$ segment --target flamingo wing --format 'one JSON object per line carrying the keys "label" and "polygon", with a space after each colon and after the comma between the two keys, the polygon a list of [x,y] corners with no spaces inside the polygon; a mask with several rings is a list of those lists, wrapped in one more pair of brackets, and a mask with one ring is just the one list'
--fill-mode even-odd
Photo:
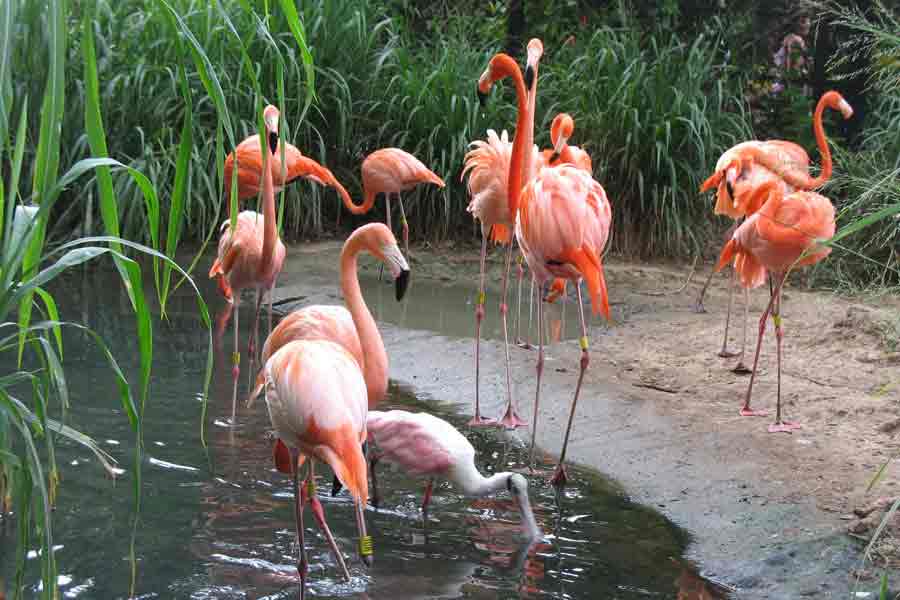
{"label": "flamingo wing", "polygon": [[512,145],[509,141],[507,131],[503,130],[500,136],[493,130],[489,128],[487,140],[476,140],[470,144],[471,150],[466,154],[461,179],[468,175],[468,188],[471,198],[467,211],[480,221],[484,233],[490,231],[493,242],[508,243],[511,238],[510,228],[512,221],[509,211],[507,188]]}
{"label": "flamingo wing", "polygon": [[470,454],[474,458],[474,450],[468,440],[447,422],[426,413],[412,413],[396,410],[386,412],[370,411],[367,422],[369,439],[374,441],[382,453],[382,459],[397,465],[409,473],[418,476],[432,476],[445,474],[463,457]]}

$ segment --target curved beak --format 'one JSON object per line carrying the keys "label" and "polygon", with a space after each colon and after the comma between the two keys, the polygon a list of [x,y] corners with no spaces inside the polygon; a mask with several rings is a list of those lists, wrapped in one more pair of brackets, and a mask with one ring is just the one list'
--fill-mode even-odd
{"label": "curved beak", "polygon": [[534,540],[543,536],[542,531],[535,518],[531,507],[529,498],[527,493],[513,495],[519,505],[523,528],[529,540]]}
{"label": "curved beak", "polygon": [[397,301],[401,301],[405,295],[409,285],[410,275],[410,269],[407,262],[396,243],[386,244],[382,249],[382,252],[384,257],[383,261],[390,271],[395,283],[396,297]]}
{"label": "curved beak", "polygon": [[560,135],[559,136],[554,147],[553,153],[550,158],[550,164],[554,163],[559,157],[561,153],[565,148],[567,144],[568,139],[566,136]]}
{"label": "curved beak", "polygon": [[839,109],[842,115],[845,120],[852,118],[854,113],[853,109],[845,99],[841,98],[839,102]]}

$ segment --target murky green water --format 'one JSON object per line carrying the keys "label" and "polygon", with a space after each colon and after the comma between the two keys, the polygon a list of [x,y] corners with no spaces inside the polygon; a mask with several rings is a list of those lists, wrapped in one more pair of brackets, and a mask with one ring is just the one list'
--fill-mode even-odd
{"label": "murky green water", "polygon": [[[465,500],[444,484],[436,488],[427,527],[418,509],[424,483],[383,468],[378,474],[383,506],[366,514],[375,541],[376,562],[369,572],[351,558],[352,582],[343,583],[321,536],[309,518],[312,597],[402,599],[435,598],[655,598],[706,599],[716,597],[681,559],[687,542],[685,534],[656,513],[631,503],[593,472],[571,468],[572,479],[559,506],[552,489],[537,477],[530,481],[535,514],[548,538],[530,549],[519,541],[518,515],[507,497]],[[146,412],[143,505],[137,543],[140,598],[293,598],[297,592],[291,482],[272,468],[267,414],[262,403],[240,412],[236,427],[223,420],[230,411],[230,372],[218,367],[211,392],[208,454],[199,440],[200,399],[207,333],[196,320],[194,301],[180,290],[170,307],[170,321],[157,327],[152,395]],[[124,598],[127,594],[130,573],[127,561],[132,512],[133,439],[108,372],[97,353],[78,333],[66,334],[65,358],[72,401],[69,423],[95,436],[126,471],[115,483],[106,478],[93,456],[79,447],[60,444],[57,457],[64,466],[61,492],[54,519],[61,587],[65,598]],[[54,290],[69,319],[85,321],[104,336],[129,376],[136,374],[136,343],[126,301],[109,272],[70,275]],[[485,472],[523,467],[527,450],[491,431],[465,432],[479,451],[478,466]],[[330,477],[320,476],[319,494],[340,546],[352,556],[356,534],[351,503],[346,495],[330,498]],[[463,429],[463,420],[434,398],[416,397],[412,390],[392,384],[387,406],[436,412]],[[0,574],[8,586],[13,574],[14,532],[7,517],[0,526]],[[29,598],[37,592],[37,559],[29,559]],[[214,313],[221,305],[208,281],[200,281]],[[435,292],[420,280],[414,288],[413,300]],[[377,310],[377,288],[366,292]],[[249,318],[241,320],[245,336]]]}

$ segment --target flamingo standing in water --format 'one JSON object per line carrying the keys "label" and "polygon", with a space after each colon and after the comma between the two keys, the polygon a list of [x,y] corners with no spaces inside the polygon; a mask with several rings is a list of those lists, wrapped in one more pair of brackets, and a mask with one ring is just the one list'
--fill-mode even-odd
{"label": "flamingo standing in water", "polygon": [[778,182],[768,182],[755,193],[766,199],[758,211],[748,217],[737,229],[722,251],[716,271],[733,261],[744,287],[749,287],[764,280],[767,270],[774,281],[770,301],[760,320],[758,339],[750,381],[741,414],[745,416],[765,416],[765,411],[755,411],[750,408],[751,393],[757,370],[761,345],[768,317],[772,315],[777,343],[777,404],[775,421],[769,428],[769,432],[790,432],[800,426],[796,423],[784,420],[781,411],[781,372],[783,332],[781,314],[781,297],[783,285],[792,267],[811,265],[823,260],[830,252],[831,248],[819,245],[820,241],[830,239],[835,233],[835,214],[833,205],[828,198],[814,192],[798,191],[785,196]]}
{"label": "flamingo standing in water", "polygon": [[[726,234],[726,240],[731,239],[741,220],[754,212],[760,206],[751,204],[750,200],[755,197],[755,191],[768,182],[778,183],[784,196],[796,190],[812,190],[820,188],[830,179],[832,172],[832,159],[822,121],[825,108],[840,111],[844,119],[852,118],[853,110],[837,91],[828,91],[822,95],[817,104],[813,118],[813,127],[822,162],[821,174],[813,178],[809,173],[810,158],[802,147],[792,142],[777,140],[743,142],[726,151],[718,160],[715,172],[701,186],[702,193],[716,188],[715,214],[727,215],[736,221]],[[744,373],[750,372],[743,364],[746,342],[746,328],[749,299],[748,289],[744,286],[745,310],[741,350],[735,372]],[[734,286],[731,285],[723,344],[719,356],[727,358],[735,355],[727,350],[728,333]],[[701,291],[695,307],[698,312],[704,312],[703,299],[715,270],[712,270]],[[735,271],[734,282],[738,279]]]}
{"label": "flamingo standing in water", "polygon": [[[410,272],[408,263],[398,248],[395,237],[384,224],[371,223],[355,230],[344,244],[340,258],[340,273],[342,294],[347,307],[319,305],[305,307],[291,313],[280,322],[268,337],[262,349],[262,363],[266,362],[280,348],[290,342],[300,340],[327,340],[337,343],[352,355],[360,367],[366,384],[368,408],[372,409],[385,397],[388,386],[388,358],[376,323],[363,298],[357,274],[357,258],[360,252],[366,251],[388,266],[395,281],[397,301],[402,300],[408,286]],[[264,382],[260,373],[250,397],[250,403],[261,390]],[[336,477],[331,493],[336,494],[340,488],[339,481]],[[313,498],[314,507],[318,500]]]}
{"label": "flamingo standing in water", "polygon": [[[257,295],[256,308],[253,331],[256,331],[263,293],[271,291],[282,268],[286,251],[277,233],[273,178],[272,169],[263,169],[263,214],[245,210],[238,215],[236,226],[232,231],[229,221],[223,222],[217,257],[209,273],[209,278],[222,277],[227,283],[226,289],[232,297],[234,312],[234,351],[232,358],[233,395],[232,402],[232,423],[236,414],[237,385],[240,371],[239,332],[239,313],[240,291],[245,288],[255,288]],[[273,154],[278,142],[278,121],[280,113],[276,107],[269,105],[264,109],[264,121],[268,136],[267,161],[274,161]],[[252,345],[249,354],[254,354]]]}
{"label": "flamingo standing in water", "polygon": [[391,194],[396,195],[399,202],[404,243],[404,251],[408,256],[408,225],[401,197],[401,192],[409,190],[421,183],[431,183],[440,187],[445,187],[445,182],[414,156],[398,148],[383,148],[368,155],[364,160],[361,168],[364,199],[362,204],[356,205],[351,202],[345,205],[354,214],[364,214],[371,209],[378,194],[384,194],[386,203],[386,225],[391,228],[391,211],[390,198]]}
{"label": "flamingo standing in water", "polygon": [[[590,174],[570,164],[544,168],[532,179],[529,172],[530,163],[512,160],[510,178],[526,183],[517,199],[516,237],[540,290],[549,281],[557,277],[575,281],[582,327],[580,371],[559,462],[551,482],[558,487],[564,485],[567,478],[564,466],[565,454],[584,374],[589,362],[587,330],[584,317],[580,283],[582,278],[587,279],[593,311],[609,318],[609,305],[600,257],[608,239],[611,220],[611,208],[604,189]],[[479,81],[479,91],[485,96],[493,83],[502,77],[512,76],[521,95],[526,87],[514,61],[505,55],[499,54],[493,58]],[[532,464],[533,460],[543,361],[543,303],[538,301],[539,342],[536,389],[531,450]],[[536,95],[537,68],[544,49],[540,40],[532,39],[528,45],[528,57],[525,80],[532,96]],[[534,101],[522,115],[520,102],[519,122],[526,135],[516,135],[513,150],[514,158],[531,145],[533,133]]]}
{"label": "flamingo standing in water", "polygon": [[[374,493],[377,494],[375,468],[377,461],[384,461],[397,465],[410,475],[428,478],[421,508],[426,516],[435,478],[446,479],[457,485],[466,497],[481,497],[505,490],[509,491],[519,508],[527,537],[530,541],[542,535],[530,505],[527,481],[521,474],[509,472],[496,473],[486,478],[475,468],[475,448],[459,431],[446,421],[426,413],[412,413],[400,410],[392,410],[387,412],[372,411],[368,413],[367,425],[368,439],[378,447],[379,453],[370,461]],[[377,496],[372,499],[377,504]]]}
{"label": "flamingo standing in water", "polygon": [[[308,568],[304,540],[303,511],[306,500],[316,498],[314,468],[316,459],[329,464],[335,474],[349,490],[354,500],[359,541],[358,554],[368,568],[372,565],[372,542],[366,531],[364,512],[368,497],[367,466],[360,446],[366,440],[367,394],[365,379],[357,361],[347,350],[334,342],[322,340],[300,340],[287,343],[269,358],[263,370],[265,397],[271,423],[280,443],[276,446],[275,461],[279,471],[292,473],[295,498],[296,529],[299,546],[298,570],[301,580],[300,596],[304,597]],[[323,528],[348,580],[349,574],[325,522],[324,515],[317,512],[315,502],[312,510]],[[301,492],[299,481],[300,456],[309,458],[308,473]]]}

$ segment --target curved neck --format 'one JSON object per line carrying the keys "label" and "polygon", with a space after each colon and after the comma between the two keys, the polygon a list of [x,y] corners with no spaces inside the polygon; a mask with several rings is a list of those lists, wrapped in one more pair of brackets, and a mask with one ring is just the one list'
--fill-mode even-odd
{"label": "curved neck", "polygon": [[812,184],[809,189],[819,188],[830,179],[832,172],[832,159],[829,146],[825,134],[823,124],[823,114],[826,106],[825,97],[823,96],[818,103],[813,118],[813,125],[817,146],[820,152],[822,162],[820,175],[816,178],[812,180]]}
{"label": "curved neck", "polygon": [[264,231],[260,269],[263,273],[267,273],[272,264],[274,249],[278,238],[277,227],[277,221],[275,205],[275,197],[272,168],[275,164],[275,159],[270,150],[268,144],[263,143],[267,157],[268,165],[263,170],[263,205]]}
{"label": "curved neck", "polygon": [[345,303],[354,323],[360,343],[363,360],[362,369],[370,400],[370,406],[379,400],[387,389],[388,360],[380,333],[362,295],[357,273],[357,256],[362,248],[362,243],[356,234],[352,234],[345,244],[340,257],[340,267],[341,287]]}
{"label": "curved neck", "polygon": [[511,152],[509,177],[507,190],[510,216],[514,221],[516,217],[519,201],[519,195],[525,181],[523,169],[533,143],[533,117],[529,119],[529,103],[523,77],[519,66],[510,56],[500,54],[496,58],[503,77],[512,77],[515,86],[517,97],[517,120],[514,140]]}
{"label": "curved neck", "polygon": [[457,466],[454,479],[466,496],[471,497],[483,497],[497,492],[506,490],[508,477],[512,476],[510,472],[505,472],[497,473],[489,477],[484,477],[477,469],[473,463],[464,463]]}

